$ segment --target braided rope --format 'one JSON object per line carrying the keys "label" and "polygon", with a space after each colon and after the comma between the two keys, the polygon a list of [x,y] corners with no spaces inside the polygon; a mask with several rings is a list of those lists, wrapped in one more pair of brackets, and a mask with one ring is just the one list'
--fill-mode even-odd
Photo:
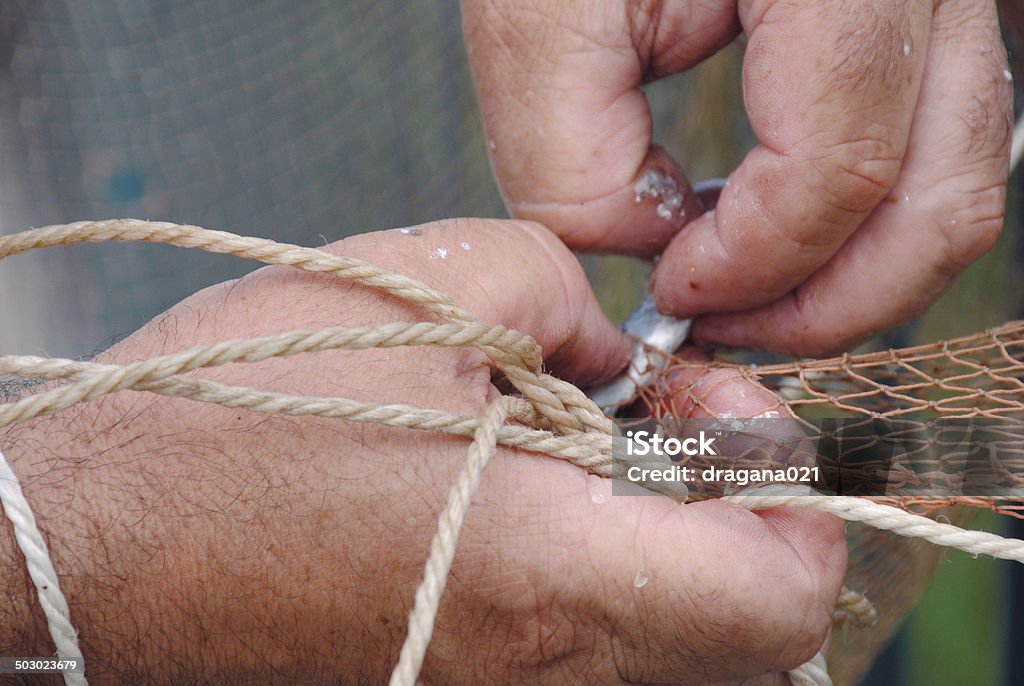
{"label": "braided rope", "polygon": [[[479,425],[479,419],[471,416],[426,409],[400,404],[376,404],[335,397],[302,396],[266,391],[177,375],[177,371],[213,365],[213,359],[199,365],[190,355],[179,359],[179,353],[126,365],[114,365],[32,356],[0,356],[0,373],[47,379],[70,379],[76,382],[0,406],[0,426],[27,420],[120,390],[148,391],[171,397],[179,397],[262,413],[280,413],[298,416],[318,416],[472,437]],[[611,476],[611,434],[592,432],[564,436],[526,426],[504,425],[499,433],[499,444],[506,446],[563,458],[602,476]],[[513,417],[526,423],[536,423],[541,418],[527,401],[519,399]],[[191,349],[202,358],[207,345]]]}
{"label": "braided rope", "polygon": [[822,652],[818,652],[811,660],[797,668],[789,671],[788,675],[791,682],[792,686],[832,686],[832,681],[828,673],[826,660]]}
{"label": "braided rope", "polygon": [[[82,652],[78,644],[77,633],[71,621],[69,607],[59,585],[59,581],[42,534],[38,527],[32,510],[24,496],[19,481],[2,452],[0,452],[0,503],[5,514],[12,524],[16,541],[25,559],[28,572],[47,621],[49,632],[55,644],[59,658],[81,658]],[[70,686],[81,686],[87,683],[84,674],[64,672],[64,681]]]}
{"label": "braided rope", "polygon": [[508,416],[512,406],[508,398],[498,398],[486,411],[476,432],[465,462],[450,491],[447,504],[439,517],[437,529],[433,538],[422,581],[416,592],[414,608],[410,615],[406,638],[401,650],[399,661],[390,678],[390,686],[415,685],[432,634],[440,601],[455,554],[457,540],[473,495],[477,489],[485,467],[496,451],[498,431]]}
{"label": "braided rope", "polygon": [[844,586],[841,591],[836,603],[836,607],[833,619],[834,625],[839,627],[852,626],[872,626],[877,620],[877,613],[872,603],[861,593],[852,590]]}
{"label": "braided rope", "polygon": [[[334,255],[324,250],[304,247],[188,225],[130,219],[114,219],[99,221],[86,221],[29,230],[0,238],[0,259],[29,250],[83,242],[134,241],[162,243],[260,261],[268,264],[287,265],[311,272],[328,274],[381,290],[395,297],[424,308],[448,321],[475,324],[475,318],[446,295],[418,281],[354,258]],[[559,395],[567,392],[565,383],[554,390],[537,381],[540,370],[540,360],[531,360],[524,370],[518,357],[501,348],[482,346],[483,350],[491,360],[552,424],[555,428],[563,431],[580,430],[583,426],[575,413],[566,410]],[[600,421],[595,413],[592,422]]]}
{"label": "braided rope", "polygon": [[953,525],[940,522],[887,505],[849,496],[768,495],[744,494],[722,498],[753,511],[777,507],[803,507],[829,513],[848,521],[858,522],[910,538],[920,538],[941,546],[953,548],[976,555],[984,555],[1024,563],[1024,541],[1008,538],[982,531],[969,531]]}
{"label": "braided rope", "polygon": [[[0,238],[0,258],[37,248],[82,242],[142,240],[200,249],[337,276],[388,293],[441,317],[446,323],[397,323],[376,327],[331,328],[217,343],[126,365],[110,365],[26,356],[0,356],[0,372],[71,382],[0,407],[0,427],[124,390],[147,391],[254,411],[323,416],[474,437],[439,521],[391,684],[414,684],[423,662],[464,517],[487,462],[499,445],[541,452],[566,459],[599,475],[610,476],[612,422],[576,387],[542,372],[539,346],[529,337],[503,327],[484,327],[450,298],[419,282],[360,261],[327,252],[190,226],[125,219],[47,227]],[[499,399],[479,418],[402,405],[362,403],[350,399],[286,395],[181,376],[187,371],[234,362],[249,362],[319,350],[391,347],[409,345],[468,346],[479,347],[524,397]],[[971,552],[1024,562],[1024,542],[944,524],[886,505],[853,498],[767,495],[747,492],[727,499],[749,510],[788,506],[813,508],[900,534]],[[79,657],[76,634],[47,549],[12,469],[0,458],[0,496],[35,585],[59,656]],[[837,618],[862,623],[873,621],[872,607],[864,597],[844,588],[837,605]],[[822,653],[788,674],[796,686],[831,684]],[[84,675],[64,673],[66,684],[86,684]],[[526,425],[506,424],[510,417]]]}

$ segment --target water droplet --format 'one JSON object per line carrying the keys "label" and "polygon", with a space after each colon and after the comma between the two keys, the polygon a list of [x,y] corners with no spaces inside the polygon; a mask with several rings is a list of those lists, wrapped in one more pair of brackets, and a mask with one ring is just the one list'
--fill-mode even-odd
{"label": "water droplet", "polygon": [[460,242],[460,247],[464,250],[468,251],[472,249],[470,243],[466,242]]}
{"label": "water droplet", "polygon": [[909,42],[905,42],[903,45],[903,52],[904,56],[909,56],[911,52],[911,47]]}
{"label": "water droplet", "polygon": [[910,201],[910,197],[908,193],[904,193],[903,196],[903,198],[904,202],[908,202]]}
{"label": "water droplet", "polygon": [[1011,82],[1013,80],[1013,76],[1011,72],[1007,69],[1003,69],[1002,72],[1003,77],[1007,82]]}
{"label": "water droplet", "polygon": [[601,504],[605,502],[605,496],[600,493],[594,493],[591,498],[592,502],[596,504]]}
{"label": "water droplet", "polygon": [[994,48],[990,45],[984,45],[979,48],[979,52],[983,54],[988,54],[992,52],[993,52]]}
{"label": "water droplet", "polygon": [[399,232],[407,235],[418,236],[422,235],[423,231],[421,228],[415,227],[405,227],[397,229]]}
{"label": "water droplet", "polygon": [[496,143],[492,140],[488,139],[487,144],[490,150],[496,150]]}
{"label": "water droplet", "polygon": [[434,260],[441,259],[441,260],[445,259],[449,256],[450,252],[448,249],[439,247],[433,250],[429,255],[429,259]]}
{"label": "water droplet", "polygon": [[641,570],[636,573],[633,583],[634,587],[639,589],[645,587],[649,581],[649,577]]}
{"label": "water droplet", "polygon": [[956,218],[951,218],[949,222],[950,224],[955,226],[958,222]]}

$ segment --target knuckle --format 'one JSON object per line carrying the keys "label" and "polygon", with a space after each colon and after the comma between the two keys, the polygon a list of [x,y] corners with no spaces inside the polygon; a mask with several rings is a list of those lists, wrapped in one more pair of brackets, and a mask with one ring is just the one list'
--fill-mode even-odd
{"label": "knuckle", "polygon": [[848,215],[862,215],[873,209],[895,185],[901,170],[903,159],[903,150],[897,150],[893,143],[880,136],[849,140],[830,146],[812,163],[822,176],[821,190],[823,202],[844,217]]}
{"label": "knuckle", "polygon": [[960,159],[983,159],[993,156],[1001,157],[1009,147],[1013,125],[1012,94],[1012,82],[1007,76],[1010,72],[1004,67],[991,68],[991,72],[984,75],[977,91],[964,103],[956,121],[949,126],[950,138],[950,147]]}
{"label": "knuckle", "polygon": [[954,197],[965,199],[964,205],[954,208],[943,207],[946,211],[934,212],[933,219],[938,227],[938,238],[942,241],[945,259],[944,267],[954,273],[961,271],[985,254],[997,241],[1004,225],[1006,187],[1001,181],[986,188],[957,193]]}
{"label": "knuckle", "polygon": [[1008,67],[1006,47],[1001,40],[994,2],[946,0],[938,11],[942,21],[936,22],[934,40],[938,42],[980,46],[968,51],[963,57],[963,66],[966,88],[969,98],[965,99],[958,115],[959,121],[949,123],[950,144],[956,146],[956,153],[971,158],[981,157],[996,149],[1002,149],[1009,144],[1013,120],[1013,79]]}

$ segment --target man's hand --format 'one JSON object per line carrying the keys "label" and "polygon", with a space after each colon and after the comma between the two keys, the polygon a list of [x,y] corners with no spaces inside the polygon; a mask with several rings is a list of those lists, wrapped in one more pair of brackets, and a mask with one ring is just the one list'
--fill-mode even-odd
{"label": "man's hand", "polygon": [[[48,539],[80,636],[92,683],[293,683],[382,682],[395,664],[437,516],[469,444],[440,434],[313,418],[262,414],[124,391],[98,403],[16,427],[1,437]],[[595,683],[729,680],[788,669],[811,657],[824,641],[845,566],[845,544],[838,520],[814,512],[778,510],[755,514],[718,501],[681,506],[665,497],[612,497],[610,483],[559,460],[501,449],[491,462],[469,513],[422,676],[426,683]],[[358,236],[327,247],[410,275],[452,295],[484,323],[503,323],[536,337],[550,369],[577,382],[596,381],[618,370],[628,355],[628,342],[600,312],[578,263],[552,234],[533,224],[458,219],[408,230]],[[126,362],[214,341],[330,325],[363,325],[423,318],[417,309],[346,281],[269,267],[235,282],[210,287],[184,301],[103,355],[100,361]],[[289,393],[342,396],[480,415],[496,394],[484,356],[474,349],[406,348],[327,352],[199,370],[203,378]],[[49,649],[28,589],[8,530],[1,528],[0,586],[18,591],[0,612],[0,654],[45,654]],[[740,380],[712,378],[701,406],[753,414],[776,399]],[[770,674],[751,683],[783,683]]]}
{"label": "man's hand", "polygon": [[[701,315],[693,330],[696,339],[805,355],[835,352],[922,312],[960,271],[992,246],[1002,225],[1010,132],[1012,88],[993,0],[875,0],[834,3],[776,0],[626,0],[599,2],[528,0],[462,0],[465,35],[497,178],[511,214],[547,224],[573,248],[651,253],[665,248],[653,278],[659,310],[681,316]],[[673,202],[670,182],[657,197],[638,203],[660,179],[671,179],[681,192],[688,186],[677,165],[651,142],[650,112],[639,84],[690,68],[728,43],[741,28],[749,35],[744,62],[744,96],[751,123],[760,143],[731,175],[716,210],[700,218],[689,196]]]}

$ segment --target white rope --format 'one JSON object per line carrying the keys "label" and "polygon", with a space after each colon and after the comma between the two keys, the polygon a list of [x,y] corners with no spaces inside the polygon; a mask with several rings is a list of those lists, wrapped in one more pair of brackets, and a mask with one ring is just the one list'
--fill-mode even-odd
{"label": "white rope", "polygon": [[[25,558],[29,575],[37,591],[37,595],[59,658],[83,658],[77,640],[77,633],[71,622],[69,608],[63,594],[45,542],[38,528],[31,508],[24,496],[18,478],[0,451],[0,503],[6,516],[12,523],[16,542]],[[84,673],[63,672],[65,683],[71,686],[83,686],[87,684]]]}
{"label": "white rope", "polygon": [[[219,383],[175,374],[181,366],[166,366],[162,363],[178,355],[174,354],[127,365],[108,365],[55,358],[41,358],[30,356],[0,356],[0,372],[45,379],[72,379],[74,383],[0,405],[0,427],[68,407],[86,400],[93,400],[117,390],[143,390],[172,397],[179,397],[262,413],[280,413],[301,416],[318,416],[472,437],[480,423],[477,417],[420,408],[411,405],[366,403],[338,397],[299,396]],[[566,436],[518,425],[506,425],[500,429],[499,444],[562,458],[601,476],[611,476],[611,436],[604,433],[578,433]],[[521,421],[536,421],[536,414],[532,418],[525,412],[535,410],[526,400],[519,399],[515,412]],[[153,363],[158,367],[140,375],[139,365]],[[192,350],[203,352],[205,347],[201,346]],[[200,367],[214,363],[208,359]]]}
{"label": "white rope", "polygon": [[860,522],[875,528],[889,531],[905,537],[920,538],[941,546],[953,548],[976,555],[985,555],[1024,563],[1024,541],[1004,537],[983,531],[967,530],[937,521],[890,506],[850,496],[827,496],[735,495],[723,499],[752,510],[780,507],[803,507],[833,514],[847,521]]}
{"label": "white rope", "polygon": [[[858,522],[903,536],[923,539],[938,545],[957,549],[976,555],[985,555],[1024,563],[1024,541],[1003,537],[983,531],[966,530],[905,511],[895,507],[855,497],[798,494],[790,495],[774,494],[788,487],[763,486],[722,499],[751,510],[758,510],[779,507],[803,507],[829,513],[848,521]],[[832,686],[824,656],[819,652],[813,659],[788,673],[793,686]],[[873,610],[865,597],[862,605],[856,594],[843,587],[838,606],[846,613],[853,611],[867,619],[873,619]]]}
{"label": "white rope", "polygon": [[454,557],[459,535],[473,495],[479,485],[481,475],[497,447],[498,431],[514,406],[509,397],[501,397],[491,404],[483,416],[468,452],[467,458],[449,494],[447,505],[440,515],[422,580],[416,592],[414,608],[410,614],[406,638],[401,650],[399,661],[391,675],[390,686],[415,686],[433,631],[440,601]]}
{"label": "white rope", "polygon": [[819,651],[811,660],[797,668],[789,671],[788,676],[793,686],[832,686],[832,681],[828,673],[826,660],[823,653]]}

